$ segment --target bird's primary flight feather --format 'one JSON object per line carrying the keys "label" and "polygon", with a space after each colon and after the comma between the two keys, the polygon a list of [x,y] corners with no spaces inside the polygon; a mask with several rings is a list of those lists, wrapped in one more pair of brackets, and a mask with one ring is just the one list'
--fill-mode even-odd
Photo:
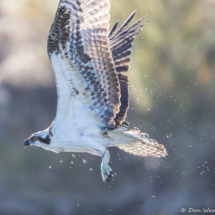
{"label": "bird's primary flight feather", "polygon": [[129,70],[131,48],[135,37],[141,30],[144,24],[144,17],[126,29],[125,29],[136,13],[134,12],[117,31],[118,21],[109,33],[109,11],[110,7],[109,0],[61,0],[58,7],[54,22],[49,33],[47,51],[55,74],[58,96],[56,117],[50,127],[44,131],[33,134],[29,139],[25,141],[25,145],[36,145],[55,152],[88,152],[93,154],[102,156],[102,163],[101,167],[103,180],[107,182],[112,179],[111,169],[108,165],[109,157],[109,153],[106,147],[116,146],[125,151],[132,154],[142,156],[150,156],[161,157],[167,154],[165,148],[154,140],[149,139],[147,134],[141,133],[138,129],[134,128],[129,130],[129,124],[124,121],[126,117],[129,104],[128,77],[125,73]]}

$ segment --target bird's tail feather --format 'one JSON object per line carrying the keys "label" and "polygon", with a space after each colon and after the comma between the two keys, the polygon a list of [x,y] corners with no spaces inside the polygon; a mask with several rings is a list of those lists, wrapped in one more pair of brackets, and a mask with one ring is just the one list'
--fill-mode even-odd
{"label": "bird's tail feather", "polygon": [[117,145],[117,147],[126,152],[134,155],[141,156],[148,156],[161,157],[165,157],[167,154],[167,152],[163,145],[158,143],[154,140],[149,138],[148,134],[144,133],[140,133],[139,129],[137,128],[133,128],[133,129],[126,131],[125,132],[125,133],[133,136],[134,138],[139,140],[140,141],[136,141],[130,144],[123,144]]}

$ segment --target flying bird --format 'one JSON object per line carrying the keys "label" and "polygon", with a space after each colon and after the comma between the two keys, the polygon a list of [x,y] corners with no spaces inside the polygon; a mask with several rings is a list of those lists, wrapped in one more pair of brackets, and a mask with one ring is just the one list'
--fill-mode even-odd
{"label": "flying bird", "polygon": [[111,168],[108,164],[110,157],[107,147],[117,147],[131,154],[139,156],[144,156],[165,157],[167,153],[163,145],[157,143],[157,141],[150,139],[146,133],[141,133],[138,128],[129,128],[129,123],[125,121],[129,105],[129,81],[126,73],[129,69],[131,49],[135,36],[139,33],[146,22],[144,22],[144,17],[139,20],[129,27],[127,26],[135,15],[136,11],[127,19],[121,27],[117,29],[118,21],[109,33],[110,5],[108,0],[61,0],[58,7],[57,12],[48,37],[47,52],[54,71],[57,89],[57,110],[56,117],[50,126],[46,129],[34,134],[24,142],[25,146],[32,145],[40,147],[57,153],[62,152],[86,152],[102,157],[101,169],[102,177],[105,182],[111,181],[113,177]]}

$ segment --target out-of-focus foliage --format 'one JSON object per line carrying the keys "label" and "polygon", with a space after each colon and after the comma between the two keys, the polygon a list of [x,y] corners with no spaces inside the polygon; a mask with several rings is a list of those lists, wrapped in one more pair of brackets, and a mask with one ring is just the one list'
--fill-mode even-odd
{"label": "out-of-focus foliage", "polygon": [[111,165],[116,175],[113,182],[106,184],[102,182],[100,172],[100,158],[86,154],[55,154],[36,147],[23,149],[23,140],[32,133],[46,128],[55,117],[56,107],[56,92],[53,73],[46,52],[46,43],[49,30],[55,15],[59,0],[0,0],[0,214],[52,214],[85,214],[89,215],[112,214],[145,214],[168,215],[179,214],[182,207],[199,208],[214,207],[215,172],[215,83],[215,0],[159,0],[110,0],[111,6],[111,26],[119,19],[121,24],[133,11],[138,9],[134,21],[147,14],[150,21],[143,27],[143,31],[137,36],[133,49],[131,68],[129,72],[131,101],[128,118],[132,126],[138,127],[166,146],[169,155],[163,159],[134,157],[117,149],[111,149]]}

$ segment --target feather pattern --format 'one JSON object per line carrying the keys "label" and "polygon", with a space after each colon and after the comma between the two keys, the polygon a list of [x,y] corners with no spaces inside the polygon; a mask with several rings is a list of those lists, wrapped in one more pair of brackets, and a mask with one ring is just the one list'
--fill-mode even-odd
{"label": "feather pattern", "polygon": [[91,115],[96,115],[100,117],[100,126],[112,129],[116,126],[114,119],[119,110],[120,102],[120,88],[119,81],[111,54],[108,36],[109,20],[109,8],[110,10],[109,0],[61,0],[56,15],[55,19],[49,34],[47,52],[52,63],[56,78],[58,97],[58,108],[56,118],[61,118],[66,112],[68,107],[75,109],[75,104],[79,101],[83,100],[82,108],[86,111],[91,112]]}
{"label": "feather pattern", "polygon": [[110,42],[110,47],[115,67],[116,70],[118,74],[118,80],[119,78],[121,96],[120,100],[121,104],[119,112],[117,113],[115,118],[114,119],[116,124],[115,128],[118,128],[122,123],[125,119],[127,115],[127,111],[129,106],[129,83],[128,76],[124,74],[124,73],[128,71],[130,67],[129,64],[131,60],[130,56],[131,54],[131,50],[135,36],[141,31],[141,29],[146,22],[143,22],[143,21],[145,17],[142,18],[125,30],[124,31],[125,28],[130,22],[133,18],[136,12],[135,10],[130,16],[118,30],[114,33],[117,27],[118,23],[118,20],[110,32],[109,36]]}

